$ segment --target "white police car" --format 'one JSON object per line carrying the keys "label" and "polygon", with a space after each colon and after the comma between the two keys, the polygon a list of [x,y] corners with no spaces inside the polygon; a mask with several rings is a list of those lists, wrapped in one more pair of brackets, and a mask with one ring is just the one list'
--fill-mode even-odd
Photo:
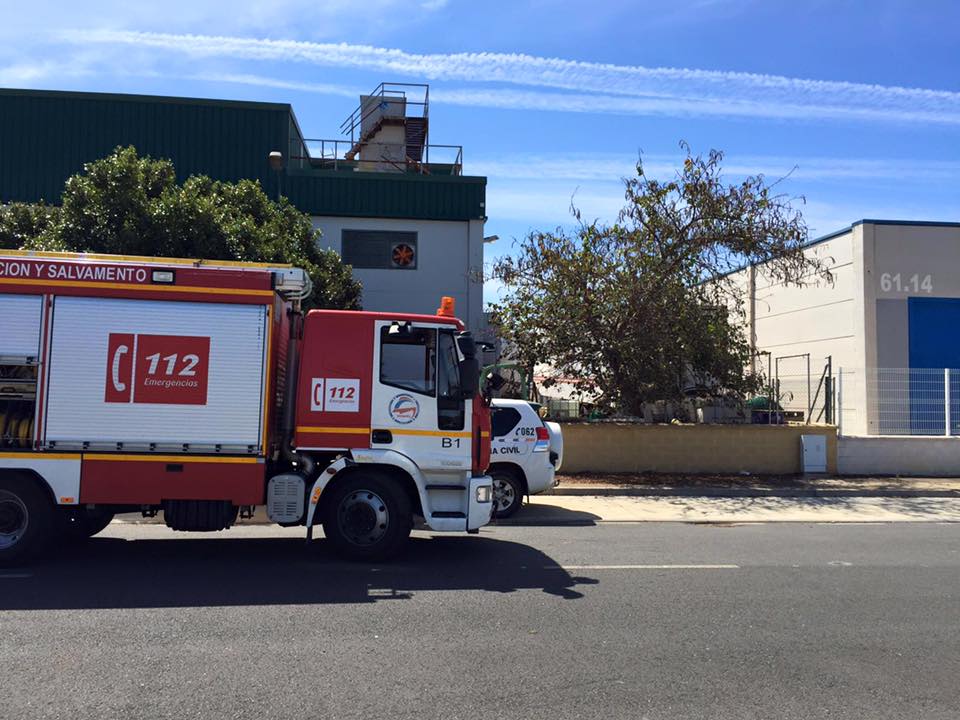
{"label": "white police car", "polygon": [[543,421],[539,414],[539,406],[522,400],[494,399],[491,404],[492,435],[491,462],[488,473],[493,478],[494,492],[494,518],[505,518],[511,516],[521,507],[523,495],[535,495],[557,485],[555,474],[562,464],[563,446],[562,432],[559,424]]}

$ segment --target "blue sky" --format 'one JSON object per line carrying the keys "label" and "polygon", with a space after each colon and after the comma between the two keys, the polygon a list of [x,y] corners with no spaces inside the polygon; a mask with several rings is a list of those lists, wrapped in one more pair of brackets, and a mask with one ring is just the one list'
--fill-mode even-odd
{"label": "blue sky", "polygon": [[336,138],[339,125],[357,103],[357,95],[384,81],[431,83],[431,142],[464,145],[466,173],[488,175],[488,232],[502,239],[488,247],[487,261],[510,250],[511,241],[531,230],[567,225],[571,196],[587,217],[614,218],[622,200],[621,182],[641,151],[654,174],[669,175],[680,157],[678,142],[686,139],[696,151],[723,149],[731,181],[747,172],[779,177],[797,167],[782,187],[791,195],[806,196],[805,214],[813,236],[833,231],[863,217],[960,221],[960,3],[947,0],[826,1],[716,0],[605,2],[471,2],[456,0],[236,0],[224,3],[184,0],[137,4],[122,0],[0,2],[0,86],[158,94],[290,102],[309,137]]}

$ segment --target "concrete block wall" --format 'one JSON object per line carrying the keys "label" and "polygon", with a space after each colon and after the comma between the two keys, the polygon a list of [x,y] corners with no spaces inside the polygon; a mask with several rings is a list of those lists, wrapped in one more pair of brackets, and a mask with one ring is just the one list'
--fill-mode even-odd
{"label": "concrete block wall", "polygon": [[851,475],[906,476],[925,477],[960,477],[960,438],[955,437],[881,436],[858,437],[844,436],[839,439],[837,459],[839,474]]}
{"label": "concrete block wall", "polygon": [[800,438],[804,434],[819,434],[827,437],[827,467],[829,474],[837,471],[837,429],[832,426],[699,425],[655,425],[600,423],[570,423],[563,426],[565,452],[562,472],[632,473],[641,472],[683,473],[707,473],[794,474],[802,472]]}

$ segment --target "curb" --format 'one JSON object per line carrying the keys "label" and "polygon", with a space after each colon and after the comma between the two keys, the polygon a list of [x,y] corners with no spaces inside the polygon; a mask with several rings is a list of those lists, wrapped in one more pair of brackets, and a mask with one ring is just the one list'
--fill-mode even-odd
{"label": "curb", "polygon": [[881,489],[805,488],[731,488],[706,487],[702,488],[690,487],[619,487],[593,488],[557,487],[541,494],[545,496],[587,496],[610,497],[695,497],[728,498],[773,497],[798,498],[858,497],[897,498],[960,498],[960,490]]}

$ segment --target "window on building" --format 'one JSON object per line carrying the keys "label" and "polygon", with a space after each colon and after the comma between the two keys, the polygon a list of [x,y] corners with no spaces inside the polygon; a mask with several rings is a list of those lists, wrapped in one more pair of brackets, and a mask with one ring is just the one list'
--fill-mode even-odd
{"label": "window on building", "polygon": [[436,351],[437,335],[435,330],[414,328],[402,333],[390,333],[391,327],[384,327],[381,331],[380,381],[385,384],[427,395],[434,396],[436,385]]}
{"label": "window on building", "polygon": [[344,262],[360,269],[390,269],[411,270],[417,268],[417,232],[412,232],[344,229],[341,233],[341,255]]}

